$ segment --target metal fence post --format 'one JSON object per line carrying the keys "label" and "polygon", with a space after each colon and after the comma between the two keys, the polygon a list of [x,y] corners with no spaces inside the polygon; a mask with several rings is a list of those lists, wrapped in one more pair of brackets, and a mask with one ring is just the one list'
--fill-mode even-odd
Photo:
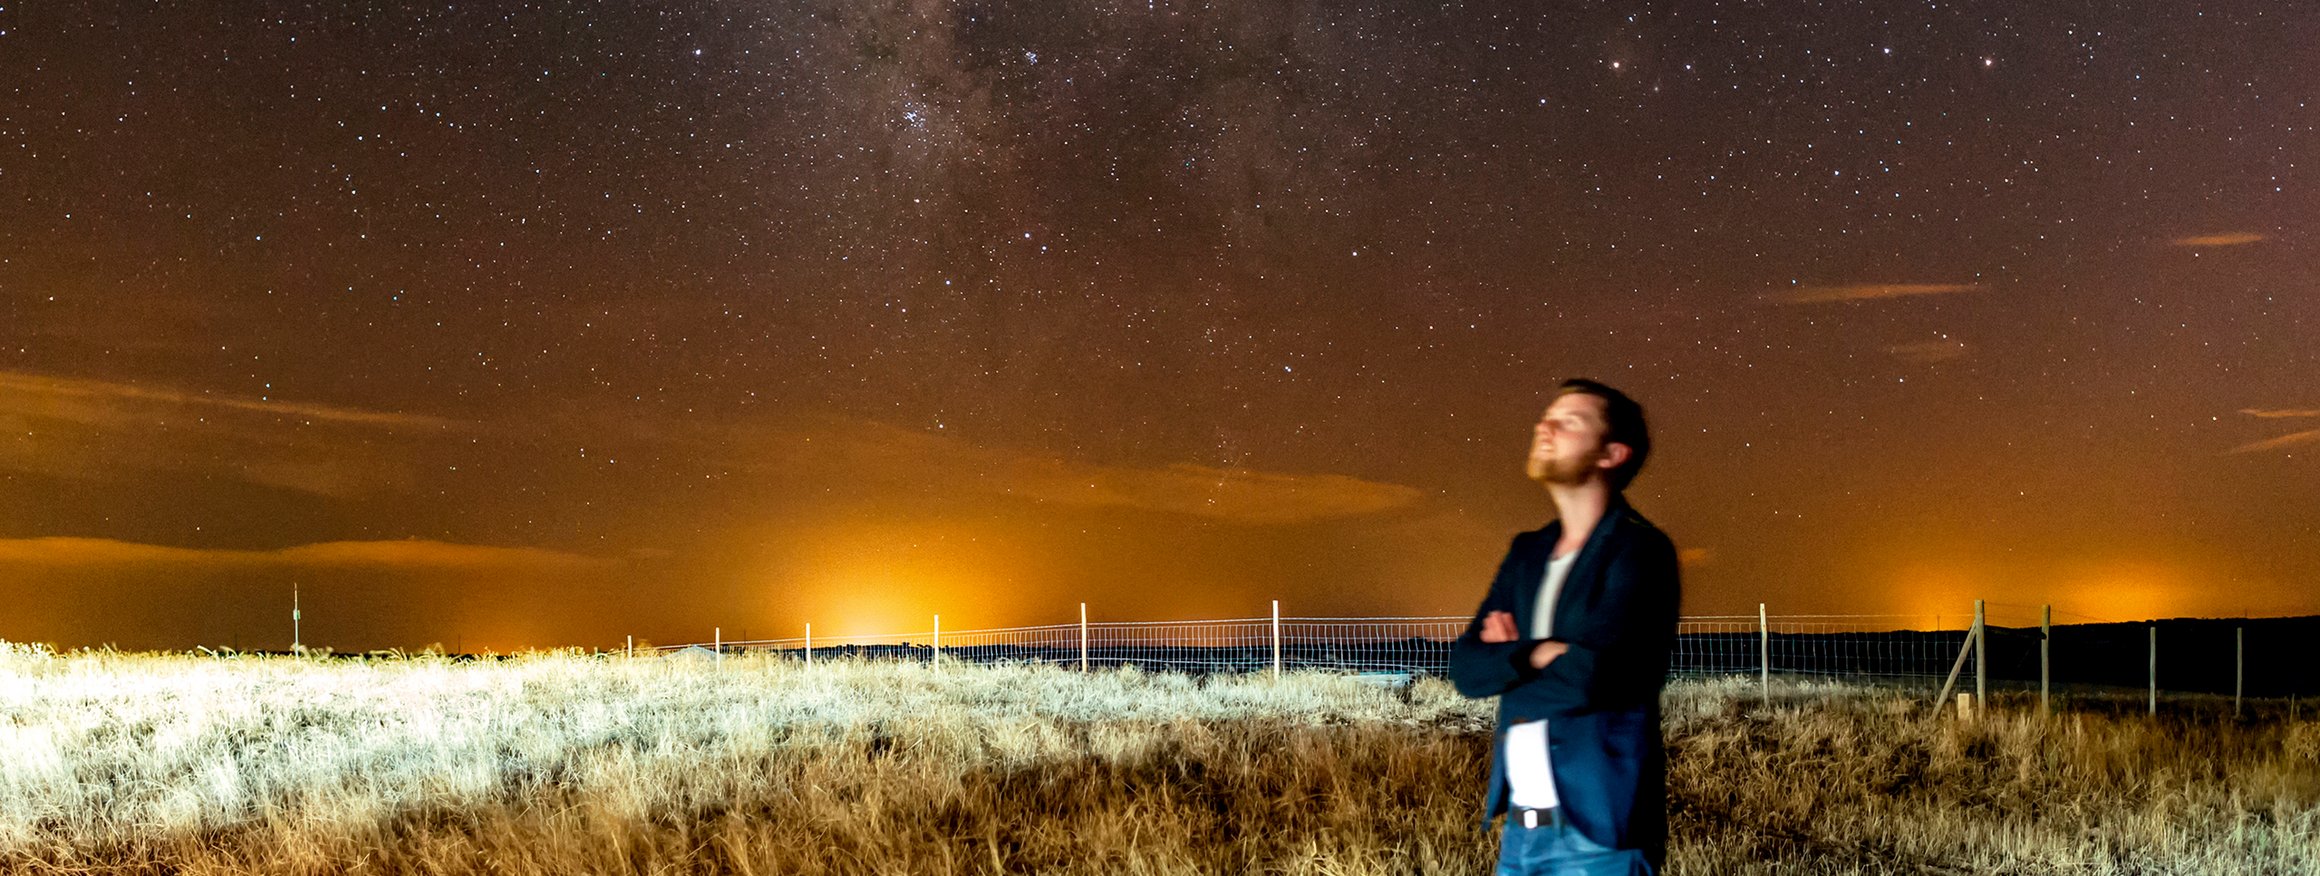
{"label": "metal fence post", "polygon": [[631,634],[627,636],[626,652],[626,656],[633,658],[634,654],[634,636]]}
{"label": "metal fence post", "polygon": [[1987,712],[1987,646],[1988,636],[1984,601],[1977,598],[1974,602],[1974,624],[1977,631],[1974,653],[1976,690],[1975,697],[1977,711]]}
{"label": "metal fence post", "polygon": [[2157,690],[2156,679],[2158,662],[2156,650],[2157,644],[2157,633],[2156,624],[2148,626],[2149,690],[2149,698],[2148,715],[2156,716],[2156,694]]}
{"label": "metal fence post", "polygon": [[939,614],[934,614],[933,619],[932,647],[931,666],[939,668],[941,643],[940,638],[941,627]]}
{"label": "metal fence post", "polygon": [[2040,643],[2041,678],[2040,693],[2040,706],[2041,714],[2052,714],[2049,696],[2050,692],[2051,605],[2047,604],[2043,608],[2041,628],[2042,636]]}
{"label": "metal fence post", "polygon": [[1079,635],[1080,667],[1083,672],[1087,671],[1089,667],[1089,632],[1087,616],[1087,606],[1085,602],[1081,602],[1079,606]]}
{"label": "metal fence post", "polygon": [[715,662],[721,663],[723,654],[721,631],[721,627],[717,627],[713,629],[713,656]]}
{"label": "metal fence post", "polygon": [[1281,674],[1283,662],[1282,653],[1282,643],[1279,600],[1272,600],[1271,636],[1273,663],[1273,676],[1277,680]]}
{"label": "metal fence post", "polygon": [[1760,603],[1759,608],[1760,680],[1760,699],[1764,705],[1769,706],[1770,702],[1769,687],[1769,640],[1767,607],[1764,603]]}
{"label": "metal fence post", "polygon": [[813,663],[812,627],[810,622],[805,623],[805,636],[804,641],[805,659],[806,667],[811,670]]}

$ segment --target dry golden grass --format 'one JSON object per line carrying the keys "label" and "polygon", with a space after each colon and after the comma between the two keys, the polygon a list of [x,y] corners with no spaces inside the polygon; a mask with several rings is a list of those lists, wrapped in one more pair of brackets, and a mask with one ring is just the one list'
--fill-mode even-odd
{"label": "dry golden grass", "polygon": [[1992,712],[1973,724],[1925,718],[1925,701],[1824,683],[1782,685],[1770,710],[1757,705],[1752,684],[1729,681],[1678,686],[1669,697],[1673,831],[1671,871],[1694,873],[1879,873],[2320,874],[2320,722],[2232,721],[2227,704],[2193,703],[2155,719],[2093,700],[2073,703],[2082,710],[2041,719],[2035,695],[1999,697]]}
{"label": "dry golden grass", "polygon": [[[600,659],[560,653],[478,664],[432,659],[363,662],[49,653],[0,648],[0,871],[91,873],[676,873],[1486,873],[1495,842],[1474,825],[1488,738],[1488,708],[1429,680],[1403,689],[1321,674],[1197,679],[1168,674],[844,663],[804,667],[771,659]],[[1998,717],[1973,727],[1922,719],[1909,699],[1845,686],[1783,686],[1784,703],[1763,709],[1745,684],[1681,683],[1669,695],[1675,872],[2320,873],[2320,725],[2100,717]]]}

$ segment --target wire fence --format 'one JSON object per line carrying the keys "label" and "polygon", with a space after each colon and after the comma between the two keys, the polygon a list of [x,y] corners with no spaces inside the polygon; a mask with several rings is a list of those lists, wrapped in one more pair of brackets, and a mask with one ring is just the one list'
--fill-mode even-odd
{"label": "wire fence", "polygon": [[[2236,715],[2245,696],[2285,698],[2293,716],[2299,697],[2320,691],[2308,667],[2308,643],[2320,638],[2320,618],[2116,621],[2063,613],[2079,622],[2057,627],[2050,607],[1998,605],[2001,624],[1976,600],[1969,625],[1947,630],[1943,618],[1893,614],[1806,614],[1704,615],[1679,618],[1669,674],[1679,677],[1754,676],[1769,701],[1773,676],[1939,687],[1936,703],[1958,690],[1961,705],[1984,702],[1992,689],[2035,691],[2040,710],[2049,708],[2050,694],[2133,692],[2155,714],[2162,694],[2228,695]],[[736,653],[772,654],[795,660],[878,659],[940,664],[1057,664],[1093,670],[1123,667],[1195,673],[1235,673],[1319,670],[1404,677],[1447,674],[1452,644],[1472,620],[1466,616],[1366,617],[1283,617],[1276,602],[1271,616],[1177,621],[1089,621],[1083,604],[1079,623],[945,631],[938,615],[926,631],[816,638],[809,623],[801,637],[727,642],[717,629],[710,642],[645,648],[644,653],[705,655],[713,659]]]}
{"label": "wire fence", "polygon": [[[648,650],[666,653],[771,653],[806,661],[853,657],[984,664],[1033,663],[1201,672],[1240,672],[1313,669],[1362,673],[1447,673],[1451,644],[1470,621],[1466,616],[1416,616],[1408,617],[1258,617],[1173,621],[1112,621],[947,631],[936,625],[920,632],[726,641],[660,646]],[[1965,640],[1965,631],[1927,632],[1906,629],[1911,617],[1898,615],[1692,616],[1680,620],[1670,672],[1681,676],[1759,673],[1922,679],[1942,677]]]}

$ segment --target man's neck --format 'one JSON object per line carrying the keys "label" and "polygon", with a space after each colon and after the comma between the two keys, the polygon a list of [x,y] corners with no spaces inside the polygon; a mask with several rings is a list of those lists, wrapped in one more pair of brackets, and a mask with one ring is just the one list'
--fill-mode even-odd
{"label": "man's neck", "polygon": [[1573,485],[1548,484],[1547,488],[1556,506],[1562,529],[1553,553],[1559,557],[1575,552],[1583,546],[1594,528],[1606,512],[1612,494],[1608,486],[1601,478],[1591,478],[1585,483]]}

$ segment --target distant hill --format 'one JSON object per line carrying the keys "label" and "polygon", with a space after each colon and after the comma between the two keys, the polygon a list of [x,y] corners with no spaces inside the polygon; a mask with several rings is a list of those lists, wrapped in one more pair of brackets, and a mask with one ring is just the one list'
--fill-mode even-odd
{"label": "distant hill", "polygon": [[[2230,694],[2233,690],[2235,630],[2245,630],[2245,694],[2254,698],[2320,694],[2320,615],[2289,618],[2225,619],[2180,618],[2145,622],[2060,625],[2053,627],[2052,658],[2054,683],[2143,688],[2149,681],[2150,629],[2157,628],[2158,686],[2162,691]],[[1991,628],[1991,678],[2034,681],[2038,678],[2040,630],[2033,628]]]}

